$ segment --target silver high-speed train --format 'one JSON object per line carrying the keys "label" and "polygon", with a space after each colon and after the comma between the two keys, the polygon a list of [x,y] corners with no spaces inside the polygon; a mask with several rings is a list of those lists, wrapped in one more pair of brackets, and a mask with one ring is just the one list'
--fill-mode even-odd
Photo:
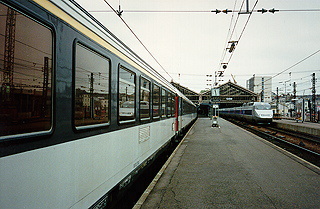
{"label": "silver high-speed train", "polygon": [[219,114],[223,117],[235,118],[236,119],[249,121],[255,123],[271,123],[272,121],[273,116],[273,112],[269,103],[257,102],[250,102],[252,103],[247,103],[240,107],[227,108],[221,109],[219,110]]}
{"label": "silver high-speed train", "polygon": [[177,136],[197,118],[196,106],[99,22],[73,0],[0,0],[0,209],[41,208],[103,208],[124,191],[151,162],[177,140]]}

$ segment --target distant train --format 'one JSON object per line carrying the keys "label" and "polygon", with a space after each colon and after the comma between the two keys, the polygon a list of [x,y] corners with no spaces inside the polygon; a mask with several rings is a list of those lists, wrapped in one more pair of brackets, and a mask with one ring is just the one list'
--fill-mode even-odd
{"label": "distant train", "polygon": [[0,75],[0,208],[104,208],[134,181],[141,172],[161,153],[177,140],[177,136],[197,119],[196,106],[99,22],[73,0],[0,0]]}
{"label": "distant train", "polygon": [[257,102],[249,102],[251,103],[247,103],[240,107],[227,108],[221,109],[219,110],[219,114],[223,117],[235,118],[236,119],[240,120],[244,120],[255,123],[265,123],[267,124],[272,122],[273,114],[273,112],[269,103]]}

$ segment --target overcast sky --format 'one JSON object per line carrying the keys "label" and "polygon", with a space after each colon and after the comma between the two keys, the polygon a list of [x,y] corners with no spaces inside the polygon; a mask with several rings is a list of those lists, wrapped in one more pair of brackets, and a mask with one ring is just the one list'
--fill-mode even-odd
{"label": "overcast sky", "polygon": [[[311,94],[311,74],[316,72],[317,82],[317,93],[320,94],[320,34],[320,11],[298,11],[292,12],[280,10],[305,10],[320,9],[320,0],[259,0],[255,9],[280,9],[275,14],[269,13],[253,13],[231,58],[229,52],[222,58],[228,40],[238,40],[242,32],[249,15],[245,14],[240,15],[231,39],[230,34],[233,30],[235,22],[239,13],[217,14],[204,11],[230,9],[240,10],[243,0],[122,0],[106,0],[117,10],[120,4],[123,11],[122,17],[171,76],[170,78],[142,47],[114,12],[93,12],[97,11],[110,11],[110,7],[102,0],[76,0],[81,5],[104,24],[112,32],[149,63],[168,80],[173,80],[197,92],[206,88],[210,82],[206,76],[222,69],[220,64],[228,62],[228,66],[225,72],[224,80],[221,84],[227,82],[233,74],[239,85],[246,87],[246,81],[254,74],[258,76],[274,76],[316,52],[318,52],[296,66],[273,78],[273,91],[278,87],[284,92],[284,84],[279,82],[287,81],[286,86],[287,93],[293,90],[289,83],[297,82],[297,94]],[[147,12],[135,13],[131,10],[152,11],[156,10],[169,11],[203,11],[205,12],[167,13],[153,13]],[[251,11],[257,0],[249,0]],[[245,3],[242,10],[246,9]]]}

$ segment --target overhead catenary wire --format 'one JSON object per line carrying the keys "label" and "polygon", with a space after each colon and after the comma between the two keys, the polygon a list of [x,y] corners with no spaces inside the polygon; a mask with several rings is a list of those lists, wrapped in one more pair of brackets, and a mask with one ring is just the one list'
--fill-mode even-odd
{"label": "overhead catenary wire", "polygon": [[[185,12],[196,13],[203,12],[203,11],[189,10],[191,11],[186,10],[184,11],[176,11],[177,12]],[[159,11],[154,10],[150,11],[152,10],[148,10],[151,12],[160,12],[158,11],[163,12],[175,12],[175,11],[171,11],[165,10],[162,11],[158,10]],[[143,12],[147,10],[145,10],[140,10],[137,12]],[[128,10],[124,10],[124,13],[128,12],[126,11]],[[171,75],[173,74],[171,73],[167,72]],[[209,9],[208,11],[204,11],[205,12],[209,12]],[[279,10],[282,11],[287,11],[285,10]],[[254,10],[253,12],[254,12],[258,10]],[[294,11],[298,11],[296,10],[291,10]],[[232,10],[235,11],[237,10]],[[235,12],[234,15],[236,14]],[[301,11],[303,11],[302,9]],[[132,12],[134,12],[133,10]],[[181,75],[183,75],[182,73]]]}
{"label": "overhead catenary wire", "polygon": [[111,8],[114,13],[118,15],[118,16],[121,20],[134,36],[143,47],[148,53],[155,61],[168,76],[173,80],[173,78],[172,77],[160,63],[149,50],[141,40],[131,28],[123,18],[118,13],[108,2],[109,1],[105,0],[103,1]]}
{"label": "overhead catenary wire", "polygon": [[[207,76],[203,73],[182,73],[172,72],[168,72],[172,75],[179,75],[180,73],[180,76],[200,76],[205,77]],[[320,71],[320,70],[309,70],[307,71],[298,71],[290,72],[293,74],[308,73]],[[241,76],[252,76],[252,74],[233,74],[238,77]],[[270,76],[270,74],[254,74],[257,76]],[[301,79],[309,77],[309,75],[301,78],[294,79],[296,80],[299,79]],[[209,74],[208,72],[207,74]]]}
{"label": "overhead catenary wire", "polygon": [[[238,44],[247,26],[253,12],[258,2],[258,0],[256,0],[256,1],[251,11],[247,13],[248,12],[244,13],[238,12],[238,16],[234,25],[233,29],[231,33],[230,38],[228,38],[229,37],[229,33],[228,32],[227,39],[226,44],[225,46],[232,42],[234,44],[235,42],[238,46]],[[249,15],[246,22],[238,39],[235,41],[232,40],[233,34],[236,28],[240,14],[249,14]],[[230,50],[231,54],[227,62],[224,62],[227,50],[227,48],[228,47],[224,47],[222,57],[219,64],[218,70],[223,76],[223,72],[224,74],[226,68],[224,66],[224,68],[221,72],[220,70],[221,66],[226,64],[228,65],[234,53],[235,49],[235,47],[231,52]],[[241,11],[244,4],[244,0],[243,0],[239,11]],[[229,32],[230,32],[231,25],[232,23],[232,19],[229,28]],[[229,12],[233,12],[234,15],[234,11],[230,10]],[[219,83],[217,82],[214,84],[216,85]],[[236,1],[235,4],[236,6]],[[226,12],[228,11],[227,9]]]}
{"label": "overhead catenary wire", "polygon": [[[291,69],[303,62],[312,57],[318,53],[320,52],[320,49],[311,54],[299,61],[282,71],[272,76],[271,77],[271,78],[265,80],[264,82],[266,82],[278,76]],[[262,84],[262,83],[262,82],[256,85],[257,86]]]}
{"label": "overhead catenary wire", "polygon": [[273,76],[272,77],[272,78],[276,77],[281,74],[287,71],[303,62],[316,54],[320,52],[320,49],[315,52],[311,54],[303,59],[299,61],[293,65],[282,71]]}
{"label": "overhead catenary wire", "polygon": [[[124,12],[122,13],[216,13],[217,10],[121,10]],[[279,9],[275,12],[319,12],[320,10],[320,9]],[[87,12],[94,13],[102,13],[113,12],[115,11],[109,10],[90,10]],[[240,9],[241,10],[227,10],[229,11],[237,13],[245,12]],[[252,10],[251,12],[257,13],[261,13],[261,10]],[[218,10],[218,11],[222,11],[220,10]]]}
{"label": "overhead catenary wire", "polygon": [[[238,39],[237,38],[237,43],[239,43],[243,35],[245,30],[252,15],[252,12],[256,6],[258,2],[258,0],[257,0],[254,5],[252,11],[250,12],[246,22],[242,30]],[[229,63],[232,57],[233,57],[234,51],[234,49],[230,56],[227,63]]]}
{"label": "overhead catenary wire", "polygon": [[[225,57],[227,50],[226,50],[228,43],[231,39],[235,30],[235,28],[238,22],[239,17],[239,13],[238,15],[234,25],[233,28],[232,32],[230,33],[233,20],[233,19],[235,12],[232,12],[232,16],[230,22],[229,28],[228,30],[228,34],[226,38],[225,44],[222,55],[220,61],[218,69],[221,67],[220,63],[222,63]],[[235,0],[234,8],[233,10],[235,9],[237,2],[237,0]],[[240,8],[240,10],[242,9],[244,2],[244,0],[243,0],[242,4]]]}

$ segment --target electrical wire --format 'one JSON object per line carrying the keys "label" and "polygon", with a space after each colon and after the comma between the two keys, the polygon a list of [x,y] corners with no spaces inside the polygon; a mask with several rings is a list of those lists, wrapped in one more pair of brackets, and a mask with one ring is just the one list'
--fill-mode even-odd
{"label": "electrical wire", "polygon": [[[258,2],[258,0],[255,2],[255,3],[251,12],[249,15],[247,20],[239,37],[237,41],[237,43],[238,45],[240,41],[247,26],[252,14],[252,12],[256,6]],[[233,56],[235,49],[234,49],[229,58],[227,63],[229,63],[231,59]]]}
{"label": "electrical wire", "polygon": [[[235,30],[235,28],[238,22],[239,17],[239,13],[238,15],[232,30],[231,35],[230,34],[232,23],[234,15],[235,12],[232,12],[232,15],[228,31],[228,33],[225,43],[226,41],[225,46],[223,50],[222,57],[221,57],[218,69],[220,69],[221,65],[221,64],[223,61],[225,57],[227,51],[226,47],[227,48],[228,43],[231,39]],[[242,9],[244,2],[244,0],[243,0],[242,4],[240,8],[240,10]],[[236,6],[237,0],[236,0],[234,6],[233,10],[234,10]]]}
{"label": "electrical wire", "polygon": [[[253,12],[258,2],[258,0],[256,0],[256,1],[251,11],[249,14],[248,18],[237,41],[235,41],[237,44],[238,45],[247,26]],[[233,56],[235,49],[235,47],[233,50],[227,62],[222,61],[225,59],[225,58],[227,50],[227,47],[224,47],[223,52],[222,58],[221,58],[218,69],[220,70],[222,63],[226,63],[228,64]],[[231,34],[230,37],[229,41],[226,41],[226,46],[232,41],[232,37],[234,33],[236,26],[238,22],[239,17],[241,13],[239,12],[235,23]],[[241,11],[244,4],[244,0],[243,0],[239,11]],[[230,23],[229,30],[230,32],[231,25]],[[227,39],[228,40],[229,33],[228,32]],[[225,68],[222,72],[223,73],[225,72]],[[232,19],[231,22],[232,24]],[[216,82],[215,85],[217,84]]]}
{"label": "electrical wire", "polygon": [[[289,70],[303,62],[308,59],[320,52],[320,50],[317,50],[317,51],[304,58],[291,66],[280,72],[272,76],[271,77],[271,78],[265,80],[264,82],[268,81],[276,77]],[[254,86],[258,86],[262,84],[262,82],[256,85]]]}
{"label": "electrical wire", "polygon": [[[216,10],[123,10],[124,13],[216,13]],[[320,9],[280,9],[275,12],[319,12],[320,10]],[[91,10],[87,12],[94,13],[101,13],[114,12],[111,10]],[[241,9],[239,10],[232,10],[232,12],[239,13],[243,12]],[[261,13],[261,10],[253,10],[250,12],[254,12]]]}
{"label": "electrical wire", "polygon": [[[279,75],[280,75],[285,72],[298,65],[308,59],[320,52],[320,50],[317,50],[317,51],[313,53],[301,60],[291,66],[284,70],[280,72],[273,76],[271,77],[273,78],[278,76]],[[271,79],[270,77],[269,81]]]}
{"label": "electrical wire", "polygon": [[[178,10],[122,10],[126,13],[212,13],[212,11],[210,10]],[[87,12],[94,13],[101,13],[112,12],[114,11],[106,10],[92,10]]]}
{"label": "electrical wire", "polygon": [[112,10],[115,14],[117,14],[118,16],[125,25],[130,31],[139,42],[145,49],[149,54],[156,62],[164,71],[169,77],[173,80],[172,76],[170,75],[160,63],[149,50],[144,44],[141,40],[135,33],[122,17],[119,15],[118,15],[118,12],[106,1],[108,0],[104,0],[104,1]]}
{"label": "electrical wire", "polygon": [[[16,42],[26,46],[40,52],[44,54],[46,54],[50,56],[52,56],[52,54],[41,50],[41,49],[36,48],[28,44],[24,43],[23,42],[16,39],[15,40]],[[0,33],[0,37],[1,36],[5,37],[5,35]]]}

